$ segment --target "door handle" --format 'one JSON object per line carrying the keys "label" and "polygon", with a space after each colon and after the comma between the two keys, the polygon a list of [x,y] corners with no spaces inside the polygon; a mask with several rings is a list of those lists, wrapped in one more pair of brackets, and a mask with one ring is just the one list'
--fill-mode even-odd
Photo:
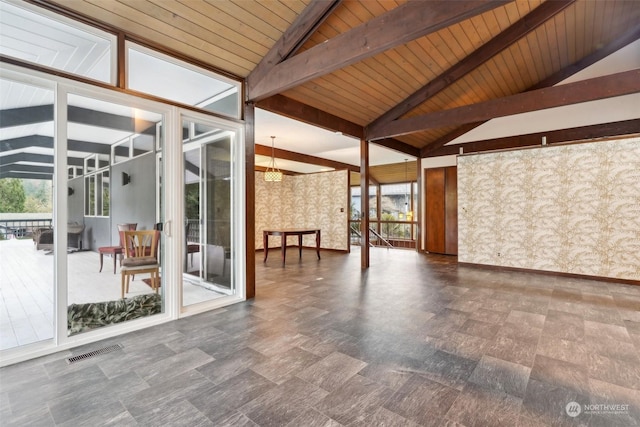
{"label": "door handle", "polygon": [[166,237],[171,237],[171,230],[170,226],[171,224],[171,220],[167,220],[164,224],[163,227],[163,231]]}

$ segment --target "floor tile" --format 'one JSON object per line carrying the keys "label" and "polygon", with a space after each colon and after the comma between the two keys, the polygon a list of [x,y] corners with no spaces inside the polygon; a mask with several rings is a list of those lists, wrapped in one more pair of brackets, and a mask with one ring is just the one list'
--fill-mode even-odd
{"label": "floor tile", "polygon": [[423,370],[420,375],[453,388],[460,389],[465,385],[467,380],[476,367],[477,362],[466,358],[438,350],[432,355],[426,358],[423,365]]}
{"label": "floor tile", "polygon": [[395,413],[390,411],[383,407],[380,407],[367,415],[363,418],[349,424],[349,427],[366,427],[375,426],[398,427],[418,427],[419,425]]}
{"label": "floor tile", "polygon": [[243,405],[262,395],[277,386],[272,382],[250,370],[248,370],[208,390],[207,392],[197,396],[190,397],[189,401],[210,419],[216,423],[221,420],[226,418]]}
{"label": "floor tile", "polygon": [[566,408],[568,404],[575,402],[581,405],[590,402],[585,397],[578,394],[575,390],[557,386],[533,379],[528,382],[525,395],[522,403],[521,416],[531,420],[527,422],[519,421],[522,425],[568,426],[584,425],[588,425],[590,417],[585,414],[581,414],[576,417],[572,417],[567,414]]}
{"label": "floor tile", "polygon": [[516,425],[520,414],[522,399],[503,392],[484,388],[473,384],[468,384],[460,394],[446,414],[446,419],[457,422],[462,425],[473,426],[493,426],[497,427],[501,426],[510,427]]}
{"label": "floor tile", "polygon": [[524,396],[531,369],[525,366],[509,362],[489,356],[483,356],[468,380],[473,383],[487,389],[506,393],[514,396],[520,398]]}
{"label": "floor tile", "polygon": [[331,354],[297,374],[298,377],[327,391],[333,391],[366,366],[368,363],[353,358],[341,353],[336,352]]}
{"label": "floor tile", "polygon": [[578,394],[587,395],[589,392],[589,388],[588,371],[586,366],[537,355],[529,378],[568,389],[574,389]]}
{"label": "floor tile", "polygon": [[262,426],[283,426],[305,413],[309,407],[312,407],[326,396],[327,392],[319,388],[300,379],[294,377],[286,382],[268,391],[250,402],[239,408],[239,410],[254,422]]}
{"label": "floor tile", "polygon": [[610,358],[596,354],[591,354],[589,360],[588,369],[589,377],[598,380],[615,384],[623,387],[640,390],[640,365]]}
{"label": "floor tile", "polygon": [[264,362],[254,365],[251,369],[266,378],[275,383],[280,384],[290,379],[297,374],[320,360],[321,358],[313,354],[295,347],[285,352],[280,353],[273,356]]}
{"label": "floor tile", "polygon": [[535,358],[537,346],[535,343],[522,341],[500,336],[495,339],[492,343],[487,346],[486,355],[528,367],[532,366]]}
{"label": "floor tile", "polygon": [[340,387],[328,394],[322,401],[315,405],[318,410],[327,415],[341,424],[348,425],[365,419],[369,413],[370,414],[383,406],[393,393],[392,390],[374,381],[356,374],[348,380]]}
{"label": "floor tile", "polygon": [[436,382],[430,380],[419,375],[415,375],[398,390],[394,393],[383,407],[403,417],[422,425],[429,426],[438,426],[444,416],[459,395],[459,391]]}

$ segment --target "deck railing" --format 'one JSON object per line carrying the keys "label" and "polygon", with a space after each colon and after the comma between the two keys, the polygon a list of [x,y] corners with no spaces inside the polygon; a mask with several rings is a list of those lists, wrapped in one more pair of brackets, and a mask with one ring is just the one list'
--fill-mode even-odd
{"label": "deck railing", "polygon": [[[370,246],[376,246],[389,247],[389,245],[396,248],[416,248],[416,229],[417,223],[414,221],[391,221],[370,219]],[[361,222],[358,220],[350,220],[350,232],[351,244],[356,245],[360,245],[362,241],[360,230]]]}
{"label": "deck railing", "polygon": [[39,219],[0,219],[0,238],[4,239],[17,238],[21,238],[33,235],[33,231],[39,228],[52,228],[52,218],[41,218]]}

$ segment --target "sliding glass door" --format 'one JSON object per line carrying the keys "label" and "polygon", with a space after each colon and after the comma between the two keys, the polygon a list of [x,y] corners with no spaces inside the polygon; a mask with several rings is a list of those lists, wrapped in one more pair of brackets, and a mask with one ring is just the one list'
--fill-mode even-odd
{"label": "sliding glass door", "polygon": [[184,144],[183,149],[184,204],[184,230],[185,240],[184,245],[182,303],[186,306],[205,302],[236,294],[233,270],[234,265],[233,248],[233,231],[234,227],[232,199],[233,190],[232,165],[234,133],[200,121],[184,120],[183,125]]}

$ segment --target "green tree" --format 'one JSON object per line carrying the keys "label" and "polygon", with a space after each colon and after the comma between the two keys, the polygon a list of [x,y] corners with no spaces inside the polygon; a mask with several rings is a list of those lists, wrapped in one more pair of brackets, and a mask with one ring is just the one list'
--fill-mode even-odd
{"label": "green tree", "polygon": [[45,180],[28,180],[24,179],[22,182],[26,198],[24,212],[39,213],[48,213],[52,212],[52,194],[51,181]]}
{"label": "green tree", "polygon": [[[386,238],[396,238],[401,236],[399,236],[401,229],[401,225],[397,223],[386,223],[382,222],[381,225],[381,234]],[[387,213],[383,213],[381,220],[384,221],[393,221],[397,220],[393,214]]]}
{"label": "green tree", "polygon": [[200,219],[200,200],[199,202],[200,195],[199,190],[200,192],[199,183],[198,182],[194,183],[185,185],[185,207],[186,211],[185,214],[187,219]]}
{"label": "green tree", "polygon": [[4,178],[0,180],[0,212],[9,213],[19,213],[25,211],[25,200],[26,198],[21,179],[11,178]]}

